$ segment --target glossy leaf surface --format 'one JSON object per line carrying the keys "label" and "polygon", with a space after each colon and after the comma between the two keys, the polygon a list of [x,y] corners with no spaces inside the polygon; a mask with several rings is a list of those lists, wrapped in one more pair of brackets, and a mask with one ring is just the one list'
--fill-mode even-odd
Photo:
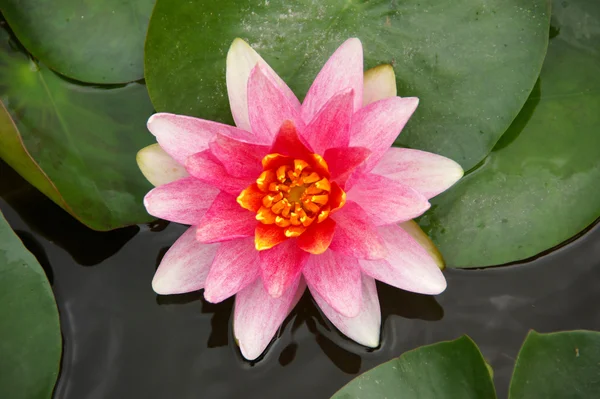
{"label": "glossy leaf surface", "polygon": [[600,333],[591,331],[570,331],[546,334],[542,334],[532,331],[528,335],[518,356],[509,392],[510,399],[524,399],[533,398],[560,399],[593,398],[600,397]]}
{"label": "glossy leaf surface", "polygon": [[50,399],[59,371],[62,342],[60,330],[58,312],[51,287],[42,268],[34,256],[28,251],[0,213],[0,381],[0,397],[15,399]]}
{"label": "glossy leaf surface", "polygon": [[449,267],[476,267],[496,265],[528,258],[559,244],[580,232],[600,216],[600,135],[597,130],[600,125],[600,12],[600,3],[593,0],[577,0],[568,2],[555,1],[553,9],[552,28],[554,37],[550,43],[547,57],[539,81],[524,108],[490,155],[477,170],[463,178],[456,186],[433,200],[430,212],[420,219],[420,224],[438,246]]}
{"label": "glossy leaf surface", "polygon": [[0,99],[4,106],[0,111],[0,156],[35,186],[83,223],[96,230],[109,230],[127,225],[145,222],[153,219],[145,212],[142,202],[143,196],[151,187],[139,171],[135,159],[137,151],[154,141],[144,124],[153,111],[145,87],[139,83],[105,88],[78,85],[63,79],[44,66],[31,60],[12,42],[3,30],[0,34]]}
{"label": "glossy leaf surface", "polygon": [[245,0],[209,1],[159,0],[153,13],[146,42],[146,76],[151,98],[157,110],[202,117],[206,119],[231,122],[225,83],[225,57],[233,38],[241,37],[259,52],[302,99],[316,75],[327,59],[342,42],[351,37],[359,37],[363,43],[366,69],[384,63],[394,64],[399,96],[415,96],[421,99],[419,108],[398,140],[400,144],[441,154],[457,160],[466,171],[486,156],[517,114],[528,96],[540,71],[547,44],[549,12],[547,0],[465,0],[442,2],[437,0],[379,1],[364,2],[341,0],[328,1],[304,0],[296,2]]}
{"label": "glossy leaf surface", "polygon": [[334,395],[332,399],[378,399],[382,398],[425,399],[445,399],[449,398],[466,399],[491,399],[496,397],[493,383],[490,377],[485,361],[476,345],[470,338],[464,336],[456,340],[421,347],[405,353],[398,358],[380,365],[356,378]]}
{"label": "glossy leaf surface", "polygon": [[21,42],[33,55],[51,68],[68,77],[85,82],[100,83],[122,83],[142,79],[144,75],[143,64],[143,46],[149,19],[155,0],[89,0],[83,1],[61,0],[0,0],[0,9]]}

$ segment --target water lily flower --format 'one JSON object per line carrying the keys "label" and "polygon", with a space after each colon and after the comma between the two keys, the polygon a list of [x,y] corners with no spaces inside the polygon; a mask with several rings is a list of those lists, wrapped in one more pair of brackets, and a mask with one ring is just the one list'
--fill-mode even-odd
{"label": "water lily flower", "polygon": [[362,45],[358,39],[349,39],[338,48],[318,74],[302,103],[268,64],[245,42],[236,38],[228,52],[226,79],[231,111],[237,127],[181,115],[158,113],[149,118],[148,127],[159,143],[139,151],[137,160],[144,175],[156,186],[143,200],[150,215],[191,226],[164,255],[151,285],[158,294],[177,294],[203,289],[206,301],[217,303],[235,295],[233,333],[245,359],[259,358],[307,287],[324,315],[346,336],[367,347],[379,346],[381,317],[375,279],[407,291],[438,295],[447,285],[436,258],[421,244],[428,241],[412,220],[430,208],[429,199],[447,189],[464,174],[460,166],[452,160],[422,151],[390,147],[419,104],[417,97],[397,98],[394,71],[388,64],[363,73]]}

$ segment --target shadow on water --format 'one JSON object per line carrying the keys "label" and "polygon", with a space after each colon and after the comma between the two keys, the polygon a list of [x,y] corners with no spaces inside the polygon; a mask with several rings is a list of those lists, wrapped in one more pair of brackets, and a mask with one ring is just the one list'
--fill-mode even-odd
{"label": "shadow on water", "polygon": [[21,240],[26,248],[35,256],[37,260],[40,264],[45,273],[50,285],[53,285],[54,279],[54,274],[49,260],[43,247],[33,234],[29,232],[20,230],[15,230],[15,232]]}
{"label": "shadow on water", "polygon": [[[357,374],[361,368],[361,356],[352,350],[358,348],[362,351],[371,352],[378,349],[366,349],[345,338],[341,337],[337,330],[321,313],[307,291],[303,296],[294,310],[286,320],[283,325],[291,325],[291,333],[303,328],[308,329],[325,356],[343,372],[349,374]],[[442,308],[434,297],[417,294],[397,289],[382,283],[378,283],[378,291],[380,299],[383,321],[389,316],[395,315],[406,318],[433,321],[442,319],[444,313]],[[207,343],[207,348],[215,348],[229,345],[228,339],[234,303],[233,297],[219,304],[208,303],[203,297],[203,290],[190,293],[168,296],[156,295],[156,303],[161,306],[170,306],[187,305],[193,303],[200,304],[202,314],[211,314],[210,327],[210,333]],[[282,350],[278,360],[282,366],[287,366],[295,360],[298,343],[292,342]],[[262,357],[249,364],[256,364],[264,361]],[[329,336],[340,338],[336,340]]]}
{"label": "shadow on water", "polygon": [[92,230],[82,224],[28,183],[4,162],[0,160],[0,195],[20,216],[34,232],[55,243],[71,254],[78,264],[88,266],[96,265],[117,252],[128,241],[139,232],[139,226],[131,226],[107,232],[100,232]]}
{"label": "shadow on water", "polygon": [[384,321],[387,317],[395,315],[409,319],[416,319],[428,321],[436,321],[441,320],[444,316],[444,311],[442,307],[433,296],[418,294],[401,290],[378,281],[377,286],[382,312],[382,318]]}

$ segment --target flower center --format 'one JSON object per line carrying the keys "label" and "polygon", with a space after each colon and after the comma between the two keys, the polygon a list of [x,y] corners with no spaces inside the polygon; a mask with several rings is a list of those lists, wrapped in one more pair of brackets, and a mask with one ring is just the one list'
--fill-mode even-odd
{"label": "flower center", "polygon": [[264,170],[256,180],[256,184],[243,191],[237,198],[238,203],[243,207],[256,212],[256,219],[266,225],[275,225],[281,227],[286,238],[299,237],[310,225],[320,223],[328,217],[330,213],[342,207],[345,201],[345,193],[334,183],[330,183],[328,166],[322,157],[316,154],[307,155],[307,160],[276,154],[269,154],[263,158],[262,163]]}
{"label": "flower center", "polygon": [[287,199],[291,202],[296,202],[300,201],[307,187],[306,185],[301,185],[303,186],[299,186],[293,187],[291,188]]}
{"label": "flower center", "polygon": [[[290,158],[284,164],[262,172],[256,182],[259,189],[266,194],[262,199],[262,206],[257,212],[256,219],[264,224],[275,224],[285,229],[285,236],[290,237],[297,237],[316,220],[322,222],[329,214],[329,207],[326,206],[329,200],[330,185],[329,180],[318,173],[304,160]],[[275,154],[270,154],[266,156],[267,160]]]}

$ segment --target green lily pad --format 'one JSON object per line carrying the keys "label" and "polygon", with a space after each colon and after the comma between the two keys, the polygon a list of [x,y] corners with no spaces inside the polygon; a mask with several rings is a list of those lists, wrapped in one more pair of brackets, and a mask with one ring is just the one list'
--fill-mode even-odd
{"label": "green lily pad", "polygon": [[495,390],[485,361],[476,345],[470,338],[464,336],[456,340],[424,346],[408,352],[397,358],[378,366],[354,379],[334,395],[332,399],[367,399],[398,398],[409,399],[414,398],[425,399],[429,398],[484,399],[496,398]]}
{"label": "green lily pad", "polygon": [[397,78],[398,92],[401,96],[417,96],[421,100],[419,108],[398,140],[400,144],[441,154],[457,160],[466,171],[486,156],[520,110],[531,90],[539,73],[547,47],[549,8],[547,0],[461,0],[446,2],[436,0],[376,1],[363,2],[343,0],[326,1],[304,0],[293,2],[234,0],[215,1],[159,0],[152,15],[146,42],[146,78],[151,98],[157,110],[195,116],[230,123],[231,119],[225,83],[225,57],[231,43],[236,36],[247,40],[276,70],[300,98],[304,96],[317,73],[336,48],[349,37],[358,37],[363,41],[366,69],[382,63],[393,63]]}
{"label": "green lily pad", "polygon": [[589,331],[575,331],[546,334],[541,334],[531,331],[527,337],[518,356],[510,387],[509,395],[510,399],[527,399],[534,398],[555,399],[600,398],[600,333]]}
{"label": "green lily pad", "polygon": [[62,343],[58,312],[51,287],[42,268],[36,259],[26,248],[10,227],[0,211],[0,321],[0,397],[14,399],[50,399],[58,376],[62,349]]}
{"label": "green lily pad", "polygon": [[[398,358],[382,364],[354,379],[334,395],[332,399],[410,398],[461,399],[471,398],[484,399],[496,398],[493,382],[493,370],[484,360],[478,348],[470,338],[464,336],[454,341],[443,342],[417,348],[404,354]],[[509,399],[530,399],[535,398],[558,399],[600,398],[600,332],[584,331],[572,331],[544,334],[531,331],[527,337],[518,355],[509,391]]]}
{"label": "green lily pad", "polygon": [[149,19],[155,0],[89,0],[83,1],[61,0],[0,0],[0,9],[18,38],[31,53],[49,67],[68,77],[86,82],[99,83],[122,83],[142,79],[144,74],[143,67],[143,46]]}
{"label": "green lily pad", "polygon": [[552,22],[555,37],[551,40],[539,83],[519,115],[488,157],[477,170],[468,175],[449,191],[434,199],[432,208],[420,221],[421,227],[427,232],[443,254],[448,267],[478,267],[496,265],[528,258],[559,244],[580,232],[600,217],[600,160],[599,156],[600,138],[598,131],[600,124],[600,17],[600,3],[595,0],[572,0],[568,2],[555,1]]}
{"label": "green lily pad", "polygon": [[136,151],[154,141],[144,125],[153,111],[145,86],[136,83],[108,88],[78,85],[63,79],[44,66],[33,61],[12,42],[5,31],[0,31],[0,100],[4,107],[0,107],[0,156],[30,182],[84,224],[96,230],[107,230],[152,220],[143,207],[142,197],[151,187],[138,169],[135,159]]}

